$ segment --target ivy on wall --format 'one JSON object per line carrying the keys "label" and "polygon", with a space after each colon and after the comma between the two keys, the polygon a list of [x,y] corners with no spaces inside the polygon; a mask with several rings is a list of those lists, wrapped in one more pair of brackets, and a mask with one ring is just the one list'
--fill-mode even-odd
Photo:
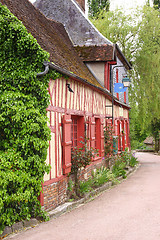
{"label": "ivy on wall", "polygon": [[41,184],[43,180],[44,173],[49,171],[50,169],[45,162],[47,154],[48,142],[50,138],[50,131],[47,125],[46,109],[49,103],[49,95],[47,90],[50,78],[55,79],[61,75],[53,70],[48,74],[42,77],[37,78],[37,73],[43,71],[43,62],[49,60],[49,54],[40,48],[37,42],[18,19],[4,6],[0,3],[0,234],[6,226],[10,226],[15,222],[33,217],[40,216],[42,213],[38,199],[41,189]]}

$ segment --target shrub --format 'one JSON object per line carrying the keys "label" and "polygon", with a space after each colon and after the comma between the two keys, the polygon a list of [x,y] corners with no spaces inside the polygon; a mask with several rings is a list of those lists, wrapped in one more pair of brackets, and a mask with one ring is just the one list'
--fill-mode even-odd
{"label": "shrub", "polygon": [[92,190],[93,180],[91,177],[86,181],[84,181],[80,182],[80,187],[79,185],[80,191],[80,193],[83,194],[91,191]]}
{"label": "shrub", "polygon": [[0,234],[5,226],[9,226],[18,221],[32,217],[42,216],[41,206],[37,198],[42,188],[42,184],[44,173],[49,171],[49,167],[45,162],[47,153],[48,143],[50,136],[50,131],[47,125],[46,109],[49,103],[49,95],[47,90],[50,77],[54,79],[60,76],[56,71],[52,71],[43,77],[37,78],[37,73],[44,71],[43,62],[48,60],[49,54],[41,49],[37,42],[18,19],[4,6],[0,2],[0,92],[0,135],[1,139],[0,144],[0,210]]}
{"label": "shrub", "polygon": [[122,176],[124,178],[126,178],[126,168],[129,166],[134,167],[138,162],[134,155],[132,155],[129,151],[128,153],[127,149],[119,155],[117,157],[113,166],[112,171],[114,173],[115,177]]}
{"label": "shrub", "polygon": [[82,140],[81,143],[82,147],[76,147],[73,149],[72,150],[72,166],[71,171],[74,175],[75,185],[75,192],[78,197],[80,195],[79,188],[79,183],[78,174],[81,169],[81,168],[85,168],[88,164],[89,165],[92,159],[93,158],[97,155],[98,151],[95,149],[89,148],[88,146],[87,139],[84,139],[84,143]]}

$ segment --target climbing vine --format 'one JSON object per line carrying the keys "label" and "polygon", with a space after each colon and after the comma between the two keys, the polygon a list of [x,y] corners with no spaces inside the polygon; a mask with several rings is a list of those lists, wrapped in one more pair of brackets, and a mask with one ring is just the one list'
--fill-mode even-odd
{"label": "climbing vine", "polygon": [[60,77],[60,74],[53,70],[43,77],[37,77],[37,73],[43,71],[43,62],[49,60],[49,54],[42,49],[37,42],[18,19],[4,6],[0,3],[0,93],[0,180],[0,234],[6,226],[10,226],[15,222],[37,216],[43,215],[38,198],[41,190],[41,184],[43,181],[44,172],[49,172],[50,168],[45,162],[47,154],[48,142],[50,138],[50,131],[47,125],[46,109],[49,103],[49,95],[47,90],[50,76],[53,79]]}

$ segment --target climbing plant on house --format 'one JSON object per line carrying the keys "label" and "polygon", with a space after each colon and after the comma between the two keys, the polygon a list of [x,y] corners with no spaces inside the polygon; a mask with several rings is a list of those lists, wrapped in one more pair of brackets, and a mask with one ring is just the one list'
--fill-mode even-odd
{"label": "climbing plant on house", "polygon": [[49,54],[42,49],[37,42],[18,19],[4,6],[0,3],[0,234],[6,226],[10,226],[15,222],[33,217],[39,216],[43,214],[38,199],[41,189],[41,184],[43,180],[44,173],[49,171],[50,168],[45,163],[48,145],[48,141],[50,138],[50,131],[47,125],[46,108],[49,103],[49,95],[47,90],[50,76],[55,80],[59,74],[53,71],[45,76],[37,78],[37,73],[43,71],[43,62],[48,60]]}

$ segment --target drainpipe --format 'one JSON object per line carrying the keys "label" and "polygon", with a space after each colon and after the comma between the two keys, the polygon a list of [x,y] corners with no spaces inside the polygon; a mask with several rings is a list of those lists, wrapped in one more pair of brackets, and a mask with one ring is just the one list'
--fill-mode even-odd
{"label": "drainpipe", "polygon": [[44,62],[43,65],[45,66],[45,70],[43,72],[37,73],[37,77],[43,76],[47,74],[49,71],[49,63],[48,62]]}

